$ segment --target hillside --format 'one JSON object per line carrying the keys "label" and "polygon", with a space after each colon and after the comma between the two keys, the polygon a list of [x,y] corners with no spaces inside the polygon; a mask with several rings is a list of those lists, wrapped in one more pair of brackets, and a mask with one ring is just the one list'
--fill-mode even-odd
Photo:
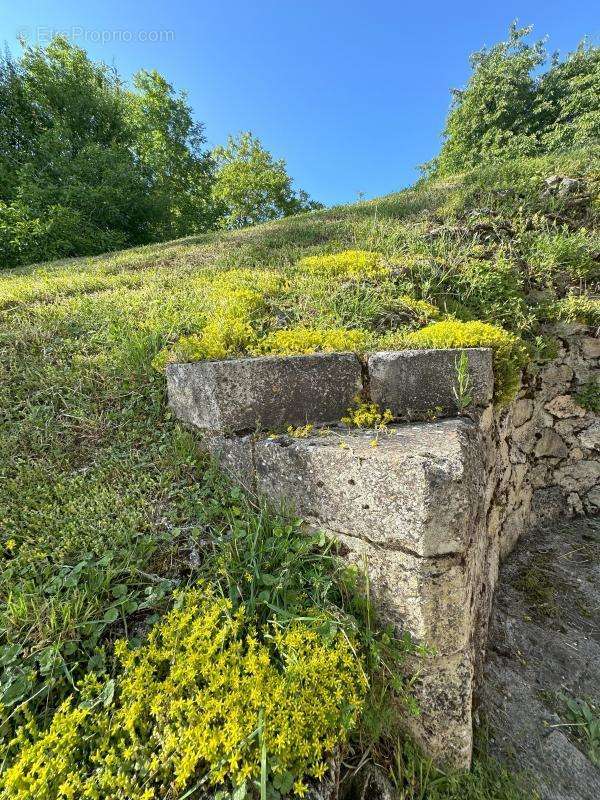
{"label": "hillside", "polygon": [[[552,353],[553,341],[545,335],[544,322],[559,319],[600,326],[600,159],[597,151],[581,151],[490,166],[449,179],[422,181],[413,188],[373,201],[304,214],[237,232],[207,235],[95,257],[20,268],[0,274],[0,517],[4,567],[0,580],[0,658],[3,664],[4,758],[11,767],[0,797],[96,796],[83,793],[84,779],[79,773],[71,794],[58,795],[51,781],[67,779],[72,741],[49,766],[35,746],[62,700],[82,694],[89,706],[112,705],[115,677],[136,658],[112,649],[117,637],[137,643],[172,605],[173,591],[214,576],[214,597],[230,596],[235,608],[244,605],[260,630],[273,618],[261,581],[265,572],[281,582],[281,605],[298,618],[316,606],[343,628],[346,617],[365,653],[366,672],[380,677],[404,652],[388,654],[389,642],[361,628],[364,605],[353,599],[327,548],[317,541],[299,546],[298,524],[243,497],[196,453],[194,436],[174,423],[166,407],[164,365],[168,359],[222,358],[238,355],[404,347],[493,346],[499,403],[507,401],[529,353]],[[320,661],[340,676],[339,695],[354,708],[337,735],[346,738],[358,726],[359,708],[370,708],[362,672],[336,638]],[[183,767],[188,751],[138,790],[133,766],[121,786],[127,797],[185,797],[196,781],[194,770]],[[289,775],[301,796],[303,770],[317,777],[337,732],[326,729],[308,761],[289,756],[277,792],[285,793]],[[478,789],[442,787],[440,796],[515,796],[505,775],[490,788],[480,773]],[[213,783],[235,774],[234,785],[257,776],[252,752],[246,774],[231,753],[232,765],[211,772]],[[214,609],[196,597],[190,607],[196,615],[229,620],[231,609]],[[61,722],[74,731],[75,700],[54,717],[59,738]],[[359,738],[363,744],[379,737],[366,711]],[[24,704],[29,698],[29,728],[10,741],[17,724],[27,721]],[[166,794],[143,793],[158,786],[171,787]],[[588,388],[598,404],[598,387]],[[151,758],[144,748],[134,758]]]}

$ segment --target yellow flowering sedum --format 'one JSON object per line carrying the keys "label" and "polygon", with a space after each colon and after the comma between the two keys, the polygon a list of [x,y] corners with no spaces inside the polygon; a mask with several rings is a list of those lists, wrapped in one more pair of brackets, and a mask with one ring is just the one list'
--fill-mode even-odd
{"label": "yellow flowering sedum", "polygon": [[346,250],[335,254],[311,256],[300,259],[298,263],[298,268],[303,271],[317,275],[338,276],[354,279],[371,278],[386,274],[389,270],[382,262],[382,258],[379,253],[362,250]]}
{"label": "yellow flowering sedum", "polygon": [[163,349],[152,362],[155,369],[162,371],[168,362],[190,362],[198,360],[216,360],[243,354],[256,343],[258,336],[256,330],[257,322],[265,309],[267,297],[278,292],[283,284],[283,278],[273,271],[232,269],[217,274],[207,290],[206,303],[206,321],[200,333],[181,337],[171,349]]}
{"label": "yellow flowering sedum", "polygon": [[316,352],[361,351],[365,349],[369,340],[369,332],[362,330],[349,330],[341,328],[323,329],[316,329],[300,327],[275,331],[260,341],[254,349],[254,354],[276,354],[281,355],[308,354]]}
{"label": "yellow flowering sedum", "polygon": [[[229,601],[213,595],[206,586],[179,596],[178,606],[153,628],[145,645],[131,650],[124,641],[115,646],[122,669],[112,706],[88,701],[78,708],[70,699],[58,709],[48,730],[39,730],[34,723],[20,729],[10,748],[17,754],[2,778],[0,797],[15,800],[58,800],[64,798],[150,800],[164,796],[177,796],[204,778],[209,785],[237,785],[260,778],[259,715],[263,717],[269,779],[285,776],[301,795],[306,777],[323,775],[326,758],[356,724],[366,692],[366,679],[350,642],[340,633],[326,642],[314,627],[297,621],[284,628],[272,628],[265,642],[258,639],[242,608],[234,612]],[[98,696],[100,688],[91,676],[81,690],[84,697]]]}
{"label": "yellow flowering sedum", "polygon": [[355,398],[353,406],[347,410],[347,414],[340,421],[349,427],[384,429],[394,418],[390,409],[386,409],[382,411],[378,404],[362,400],[360,397]]}

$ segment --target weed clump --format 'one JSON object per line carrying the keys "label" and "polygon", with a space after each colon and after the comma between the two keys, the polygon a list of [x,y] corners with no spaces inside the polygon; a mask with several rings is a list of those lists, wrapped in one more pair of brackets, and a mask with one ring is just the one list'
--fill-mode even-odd
{"label": "weed clump", "polygon": [[557,321],[564,321],[570,323],[578,323],[589,326],[599,328],[600,326],[600,300],[584,295],[569,294],[564,298],[558,300],[550,306],[547,312],[548,317]]}
{"label": "weed clump", "polygon": [[351,428],[366,428],[383,429],[394,420],[393,414],[389,408],[382,411],[378,404],[364,400],[360,397],[356,397],[353,404],[347,411],[347,415],[341,418],[341,422]]}

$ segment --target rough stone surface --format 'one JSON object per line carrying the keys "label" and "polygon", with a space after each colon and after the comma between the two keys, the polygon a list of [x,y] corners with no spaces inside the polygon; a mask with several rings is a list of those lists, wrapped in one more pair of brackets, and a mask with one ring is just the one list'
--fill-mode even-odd
{"label": "rough stone surface", "polygon": [[[415,688],[422,716],[408,723],[421,745],[439,762],[466,767],[470,760],[472,697],[482,670],[489,616],[500,559],[508,555],[523,532],[537,522],[600,511],[599,417],[577,405],[574,399],[584,384],[598,375],[600,364],[582,326],[564,325],[554,333],[559,337],[558,355],[552,364],[536,365],[524,373],[518,397],[505,409],[473,407],[471,417],[392,425],[385,431],[350,431],[339,424],[301,439],[288,436],[238,435],[215,431],[203,437],[203,447],[216,456],[236,481],[295,510],[310,526],[326,530],[338,539],[343,556],[369,573],[372,594],[384,618],[400,630],[406,630],[435,649],[436,656],[418,662],[420,679]],[[394,410],[407,408],[375,393],[387,383],[406,389],[398,377],[397,353],[370,357],[372,398]],[[418,351],[421,380],[428,383],[427,411],[439,403],[431,385],[436,370],[423,367],[429,359],[454,371],[455,359],[435,351]],[[192,387],[180,386],[182,417],[197,425],[190,408],[203,398],[203,384],[194,379]],[[220,388],[219,401],[244,396],[244,383]],[[284,423],[316,421],[304,404],[301,418],[286,416]],[[256,408],[246,416],[242,431],[255,425]],[[559,735],[544,740],[556,749]],[[491,384],[480,396],[483,403],[491,394]],[[253,395],[259,407],[264,394]],[[521,703],[528,700],[515,689]]]}
{"label": "rough stone surface", "polygon": [[565,458],[568,454],[568,449],[564,441],[560,435],[550,428],[546,428],[543,432],[535,448],[535,453],[536,457],[546,457]]}
{"label": "rough stone surface", "polygon": [[555,397],[549,402],[544,407],[549,413],[558,418],[576,417],[585,416],[585,410],[578,406],[573,397],[569,395],[560,395]]}
{"label": "rough stone surface", "polygon": [[504,760],[511,770],[525,771],[537,779],[542,800],[596,800],[600,795],[600,770],[590,761],[584,739],[573,735],[560,694],[599,702],[600,631],[597,624],[597,611],[600,606],[600,519],[559,524],[533,531],[522,538],[514,552],[502,568],[490,628],[490,647],[481,688],[478,715],[484,725],[492,755]]}
{"label": "rough stone surface", "polygon": [[522,426],[532,418],[534,407],[533,401],[529,399],[518,399],[512,405],[512,423],[515,428],[519,428]]}
{"label": "rough stone surface", "polygon": [[593,450],[600,450],[600,422],[595,422],[588,428],[582,431],[579,438],[582,445],[586,448]]}
{"label": "rough stone surface", "polygon": [[302,425],[308,422],[333,422],[340,419],[354,398],[362,390],[361,367],[356,355],[347,353],[333,353],[282,357],[266,357],[167,365],[167,376],[169,404],[178,418],[199,428],[223,431],[244,431],[257,428],[278,429],[286,425]]}
{"label": "rough stone surface", "polygon": [[443,413],[457,412],[457,403],[455,392],[457,381],[456,371],[458,360],[462,352],[467,352],[473,405],[484,406],[490,402],[493,392],[492,354],[490,349],[474,348],[465,350],[456,349],[434,350],[412,350],[381,352],[369,356],[368,363],[371,399],[382,408],[388,408],[398,417],[409,418],[438,407]]}
{"label": "rough stone surface", "polygon": [[505,412],[495,413],[488,446],[496,452],[494,506],[499,508],[498,524],[501,530],[500,550],[502,557],[508,553],[522,531],[539,520],[595,511],[596,490],[600,490],[600,424],[596,415],[578,405],[574,398],[587,382],[597,378],[600,352],[596,349],[598,340],[588,335],[585,326],[563,324],[547,331],[558,338],[558,354],[554,361],[540,369],[535,366],[524,373],[521,390],[517,398]]}
{"label": "rough stone surface", "polygon": [[241,436],[222,434],[205,430],[200,441],[200,447],[218,461],[223,471],[236,483],[252,494],[256,494],[256,484],[254,471],[253,450],[253,434]]}
{"label": "rough stone surface", "polygon": [[373,431],[331,431],[329,435],[298,439],[285,437],[258,440],[255,449],[258,492],[291,504],[306,520],[393,550],[402,549],[418,556],[433,556],[465,552],[470,542],[470,517],[474,494],[477,490],[478,454],[475,446],[476,426],[468,420],[450,419],[428,424],[390,426],[375,439]]}
{"label": "rough stone surface", "polygon": [[582,352],[585,358],[590,359],[596,359],[600,358],[600,338],[584,337],[581,343]]}

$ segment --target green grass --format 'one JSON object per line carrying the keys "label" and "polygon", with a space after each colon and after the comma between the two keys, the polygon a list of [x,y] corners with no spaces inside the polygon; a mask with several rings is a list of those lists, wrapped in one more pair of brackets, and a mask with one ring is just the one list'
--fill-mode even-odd
{"label": "green grass", "polygon": [[[111,643],[116,636],[139,636],[169,604],[173,588],[193,582],[201,569],[196,556],[207,540],[235,530],[235,511],[240,502],[197,454],[194,436],[181,430],[167,411],[164,375],[151,364],[184,337],[196,337],[229,317],[218,287],[227,284],[223,297],[245,286],[259,295],[247,308],[253,346],[281,328],[364,330],[368,336],[403,335],[426,324],[425,306],[410,306],[404,298],[425,301],[444,315],[499,324],[533,342],[544,307],[573,292],[598,290],[598,155],[576,154],[562,159],[538,159],[462,176],[454,182],[429,183],[374,201],[307,214],[235,233],[210,235],[94,257],[0,272],[0,544],[3,564],[0,579],[0,696],[4,705],[4,734],[22,718],[25,700],[42,723],[87,670],[112,669]],[[323,275],[296,267],[299,258],[350,249],[382,253],[387,271],[363,277]],[[589,198],[572,209],[559,199],[542,197],[543,177],[561,171],[583,177]],[[243,527],[264,530],[265,520],[244,511]],[[241,579],[231,571],[231,592]],[[543,292],[545,306],[532,291]],[[224,344],[236,351],[231,337]]]}
{"label": "green grass", "polygon": [[391,780],[396,792],[397,800],[535,800],[539,797],[532,783],[531,777],[521,774],[516,775],[484,753],[480,753],[475,759],[472,769],[468,772],[443,771],[436,768],[429,759],[423,757],[410,742],[398,741],[389,770]]}

